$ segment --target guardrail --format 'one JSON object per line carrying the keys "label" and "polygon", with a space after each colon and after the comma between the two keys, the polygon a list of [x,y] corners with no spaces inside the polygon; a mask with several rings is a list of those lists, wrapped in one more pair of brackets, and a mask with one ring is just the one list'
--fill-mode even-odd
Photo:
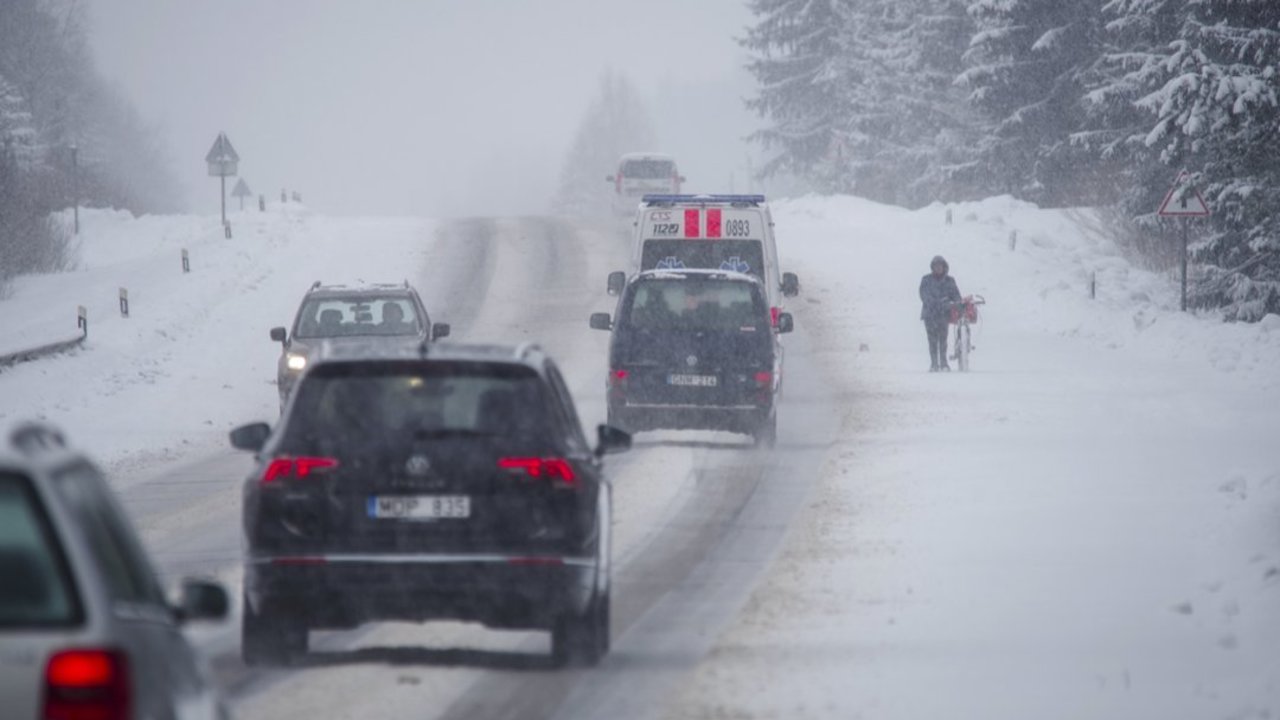
{"label": "guardrail", "polygon": [[0,356],[0,369],[43,357],[69,351],[81,345],[87,337],[88,331],[87,313],[85,306],[78,306],[77,325],[81,332],[79,337],[50,343],[33,348],[21,350]]}

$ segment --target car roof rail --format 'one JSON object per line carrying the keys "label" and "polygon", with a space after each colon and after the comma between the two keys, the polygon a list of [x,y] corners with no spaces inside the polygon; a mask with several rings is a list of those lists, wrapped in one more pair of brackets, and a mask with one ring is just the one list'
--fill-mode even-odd
{"label": "car roof rail", "polygon": [[527,341],[517,346],[514,354],[517,359],[525,360],[531,352],[541,352],[541,347],[537,342],[531,341]]}
{"label": "car roof rail", "polygon": [[11,432],[9,438],[11,445],[26,456],[34,455],[41,452],[47,452],[55,450],[65,450],[68,446],[64,435],[54,427],[36,422],[28,422],[20,425]]}

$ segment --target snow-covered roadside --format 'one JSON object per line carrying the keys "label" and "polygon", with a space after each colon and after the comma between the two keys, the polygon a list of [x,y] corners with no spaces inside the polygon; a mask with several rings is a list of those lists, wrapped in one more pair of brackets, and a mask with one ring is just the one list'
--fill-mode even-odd
{"label": "snow-covered roadside", "polygon": [[[1001,198],[954,208],[955,226],[944,227],[941,207],[912,213],[850,198],[805,198],[775,208],[783,263],[801,272],[806,294],[796,308],[801,332],[811,333],[847,407],[843,442],[833,450],[805,522],[793,529],[785,550],[744,611],[667,712],[670,717],[796,718],[801,717],[923,718],[950,715],[991,718],[1273,717],[1280,708],[1280,448],[1280,317],[1248,327],[1180,314],[1168,279],[1134,269],[1102,241],[1080,233],[1067,216]],[[972,374],[930,375],[915,289],[933,253],[946,254],[963,290],[988,297]],[[1091,272],[1099,278],[1098,300],[1086,295]],[[1008,235],[1018,229],[1018,249],[1009,251]]]}
{"label": "snow-covered roadside", "polygon": [[[275,360],[279,351],[266,336],[269,327],[289,324],[304,290],[313,282],[396,281],[415,272],[432,236],[433,222],[419,219],[321,218],[294,204],[232,215],[234,239],[225,240],[217,217],[167,216],[135,218],[115,211],[84,211],[77,267],[72,272],[17,278],[12,296],[0,303],[0,321],[6,348],[26,347],[75,334],[75,305],[87,306],[90,328],[84,350],[20,365],[0,372],[0,426],[24,419],[45,419],[65,429],[73,441],[103,463],[121,489],[162,464],[224,448],[227,429],[248,419],[272,417],[276,409]],[[130,316],[121,318],[117,297],[120,286],[129,289]],[[180,251],[189,250],[191,273],[182,273]]]}

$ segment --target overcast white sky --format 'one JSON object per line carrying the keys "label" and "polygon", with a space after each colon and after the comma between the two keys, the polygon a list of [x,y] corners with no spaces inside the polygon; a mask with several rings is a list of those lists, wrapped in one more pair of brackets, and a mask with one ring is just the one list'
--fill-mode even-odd
{"label": "overcast white sky", "polygon": [[555,186],[561,159],[604,68],[627,74],[650,99],[662,150],[676,154],[693,191],[741,190],[747,146],[740,140],[756,123],[741,105],[753,87],[736,39],[752,18],[739,0],[98,0],[92,3],[92,42],[100,68],[163,132],[193,210],[217,209],[217,180],[206,177],[203,157],[219,130],[225,130],[241,156],[241,173],[254,191],[278,195],[282,187],[298,190],[309,204],[324,212],[432,215],[531,213],[544,211]]}

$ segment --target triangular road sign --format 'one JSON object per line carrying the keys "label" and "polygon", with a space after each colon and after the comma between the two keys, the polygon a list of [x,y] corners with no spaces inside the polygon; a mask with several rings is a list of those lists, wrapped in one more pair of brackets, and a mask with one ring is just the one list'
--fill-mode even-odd
{"label": "triangular road sign", "polygon": [[1161,217],[1208,217],[1211,213],[1206,203],[1196,187],[1191,182],[1191,175],[1184,169],[1178,176],[1157,211],[1157,215]]}
{"label": "triangular road sign", "polygon": [[225,162],[238,162],[239,158],[238,154],[234,149],[225,133],[219,133],[206,157],[206,163]]}

